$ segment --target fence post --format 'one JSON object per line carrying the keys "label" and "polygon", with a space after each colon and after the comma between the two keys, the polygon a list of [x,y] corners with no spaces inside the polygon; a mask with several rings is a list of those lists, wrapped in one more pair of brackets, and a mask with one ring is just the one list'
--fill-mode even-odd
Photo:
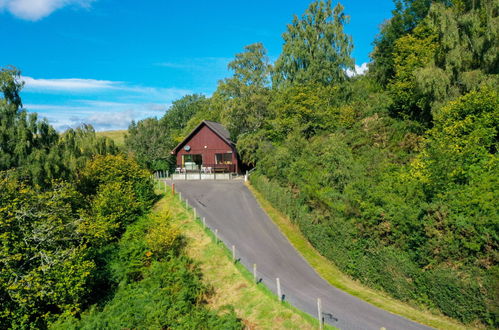
{"label": "fence post", "polygon": [[[175,193],[175,185],[173,182],[171,187],[172,189],[172,194],[174,197]],[[166,183],[165,184],[166,186]]]}
{"label": "fence post", "polygon": [[323,328],[322,310],[322,307],[321,300],[319,297],[317,300],[318,315],[319,323],[319,329],[322,330]]}
{"label": "fence post", "polygon": [[197,213],[195,208],[193,206],[194,220],[198,219],[197,218]]}
{"label": "fence post", "polygon": [[215,234],[216,242],[218,245],[218,229],[215,229]]}
{"label": "fence post", "polygon": [[278,278],[276,278],[277,287],[277,291],[278,301],[281,302],[282,300],[281,288],[280,283],[280,279]]}
{"label": "fence post", "polygon": [[255,264],[253,264],[253,274],[254,282],[257,283],[257,265]]}
{"label": "fence post", "polygon": [[235,252],[235,245],[232,245],[232,257],[234,263],[236,261]]}
{"label": "fence post", "polygon": [[206,228],[206,221],[204,216],[203,219],[203,228]]}

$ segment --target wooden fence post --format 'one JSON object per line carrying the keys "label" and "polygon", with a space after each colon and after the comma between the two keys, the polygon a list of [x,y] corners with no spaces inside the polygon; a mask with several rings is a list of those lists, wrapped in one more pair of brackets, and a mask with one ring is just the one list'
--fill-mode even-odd
{"label": "wooden fence post", "polygon": [[319,323],[319,329],[322,330],[323,328],[322,310],[322,308],[321,299],[319,298],[318,297],[317,302],[318,315]]}
{"label": "wooden fence post", "polygon": [[278,278],[276,278],[277,287],[277,291],[278,301],[281,302],[282,300],[282,296],[280,283],[280,279]]}
{"label": "wooden fence post", "polygon": [[255,264],[253,264],[253,276],[255,283],[259,282],[257,280],[257,265]]}

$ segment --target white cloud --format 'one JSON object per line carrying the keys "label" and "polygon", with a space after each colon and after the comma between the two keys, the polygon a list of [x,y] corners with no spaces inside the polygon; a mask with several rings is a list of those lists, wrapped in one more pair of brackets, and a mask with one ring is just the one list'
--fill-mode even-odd
{"label": "white cloud", "polygon": [[355,64],[355,68],[354,70],[348,69],[346,70],[346,74],[350,77],[357,75],[361,75],[365,74],[368,70],[368,63],[364,62],[366,63],[362,63],[359,67],[359,65]]}
{"label": "white cloud", "polygon": [[88,8],[94,0],[0,0],[0,10],[8,10],[12,15],[25,20],[36,21],[48,16],[56,10],[70,5]]}
{"label": "white cloud", "polygon": [[36,79],[28,76],[24,76],[20,78],[25,82],[25,88],[28,90],[63,91],[74,91],[95,90],[115,88],[122,82],[109,81],[107,80],[83,79],[76,78],[62,79]]}
{"label": "white cloud", "polygon": [[57,92],[62,94],[70,92],[70,93],[107,92],[113,91],[118,92],[127,92],[130,98],[147,96],[152,99],[175,99],[193,92],[185,89],[173,88],[163,88],[135,85],[131,85],[124,82],[116,81],[89,79],[72,78],[58,79],[37,79],[27,76],[20,77],[25,83],[25,91],[42,93],[45,92]]}

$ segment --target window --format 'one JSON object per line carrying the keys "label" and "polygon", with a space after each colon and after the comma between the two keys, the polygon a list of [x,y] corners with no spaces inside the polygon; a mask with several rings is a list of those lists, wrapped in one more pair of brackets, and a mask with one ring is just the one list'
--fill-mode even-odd
{"label": "window", "polygon": [[232,164],[232,152],[229,152],[225,153],[215,154],[215,163],[218,164]]}

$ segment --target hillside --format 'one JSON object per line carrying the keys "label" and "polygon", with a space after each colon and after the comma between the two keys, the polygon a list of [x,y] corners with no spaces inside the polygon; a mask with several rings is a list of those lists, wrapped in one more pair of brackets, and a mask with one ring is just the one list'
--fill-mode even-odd
{"label": "hillside", "polygon": [[124,139],[125,135],[127,132],[127,130],[111,130],[107,131],[102,131],[96,132],[96,136],[101,136],[106,137],[112,139],[117,146],[122,147],[125,145]]}

